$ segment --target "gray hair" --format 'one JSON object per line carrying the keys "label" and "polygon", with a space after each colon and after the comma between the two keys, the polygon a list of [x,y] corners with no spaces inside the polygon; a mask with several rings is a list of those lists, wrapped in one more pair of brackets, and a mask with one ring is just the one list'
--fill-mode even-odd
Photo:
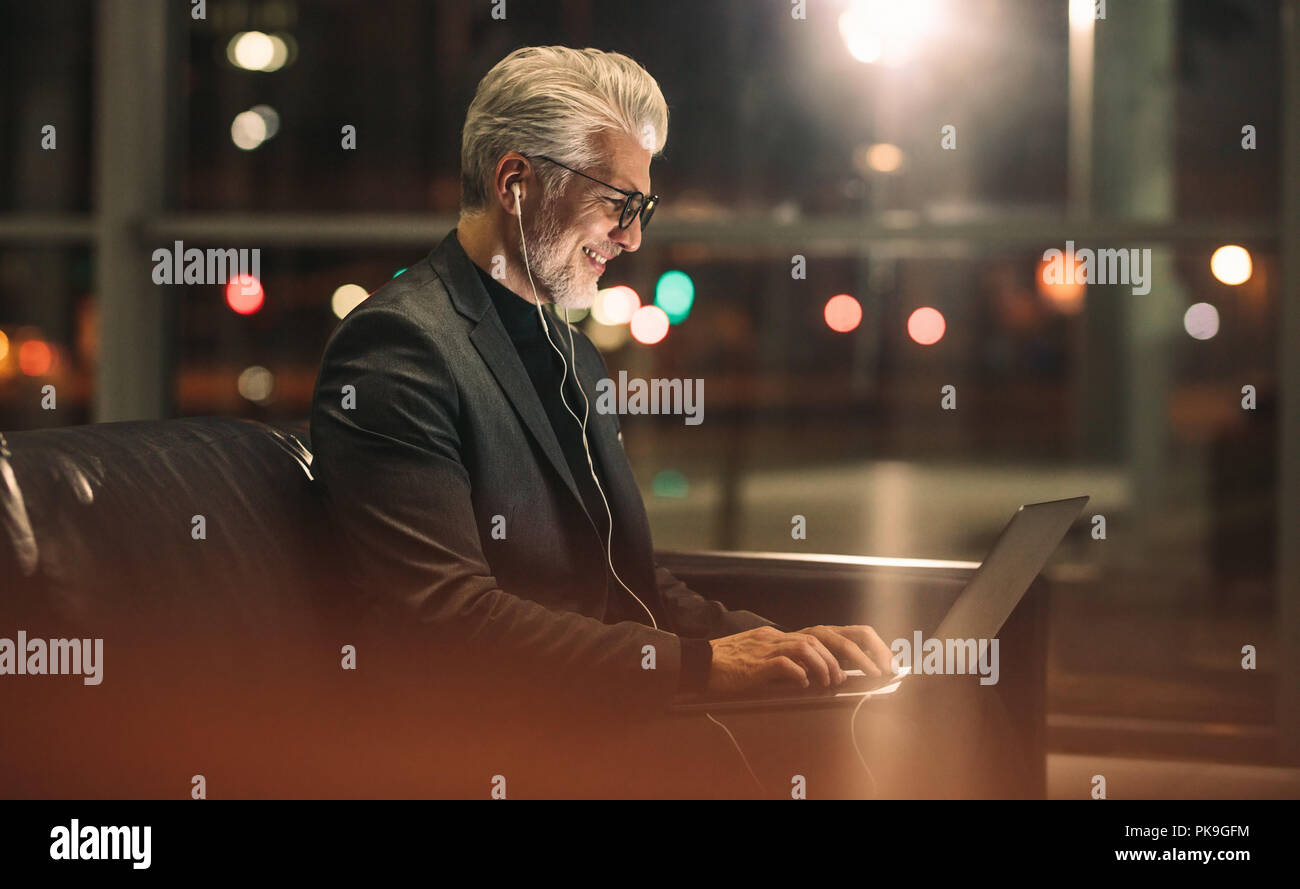
{"label": "gray hair", "polygon": [[[655,156],[661,153],[667,137],[668,106],[656,81],[643,67],[626,55],[589,48],[579,50],[561,46],[519,47],[495,65],[481,80],[467,112],[461,146],[461,215],[472,216],[485,211],[489,205],[489,184],[500,158],[511,151],[530,156],[542,154],[578,170],[600,162],[593,139],[598,132],[608,130],[630,134]],[[552,164],[539,163],[534,168],[545,193],[559,193],[573,174]]]}

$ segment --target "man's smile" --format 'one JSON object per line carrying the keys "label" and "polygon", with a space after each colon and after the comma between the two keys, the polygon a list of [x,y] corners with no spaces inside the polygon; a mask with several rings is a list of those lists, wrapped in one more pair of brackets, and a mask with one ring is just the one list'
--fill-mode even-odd
{"label": "man's smile", "polygon": [[607,262],[610,257],[606,257],[585,246],[581,249],[587,257],[590,264],[599,272],[603,272]]}

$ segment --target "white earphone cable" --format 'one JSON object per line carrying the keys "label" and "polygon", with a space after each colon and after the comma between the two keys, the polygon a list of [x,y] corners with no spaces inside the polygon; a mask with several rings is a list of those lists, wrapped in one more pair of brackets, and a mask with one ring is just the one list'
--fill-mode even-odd
{"label": "white earphone cable", "polygon": [[[581,427],[581,434],[590,474],[600,495],[607,515],[607,533],[605,550],[609,567],[618,582],[646,612],[654,628],[659,629],[653,613],[646,605],[622,580],[612,562],[612,512],[594,467],[594,463],[586,434],[586,426],[591,406],[576,371],[576,353],[572,330],[568,332],[570,351],[569,362],[552,339],[532,276],[525,243],[520,196],[516,185],[516,216],[519,224],[521,250],[533,297],[548,343],[560,358],[564,369],[560,386],[561,399],[566,410]],[[584,402],[584,414],[580,420],[570,406],[564,392],[564,388],[570,363],[574,366],[576,381]],[[743,750],[730,730],[710,714],[706,713],[706,717],[724,731],[739,755],[746,769],[763,794],[768,793],[751,766]],[[875,780],[858,750],[854,733],[854,749],[872,781],[874,794]],[[564,311],[564,319],[567,327],[568,323],[567,307]],[[854,728],[851,719],[851,734]]]}
{"label": "white earphone cable", "polygon": [[[646,605],[622,580],[612,562],[612,513],[596,472],[586,434],[586,423],[589,410],[589,402],[576,371],[576,358],[573,335],[569,331],[570,356],[575,368],[575,379],[584,401],[584,415],[580,420],[570,406],[564,392],[569,363],[552,339],[533,280],[525,243],[520,196],[516,185],[515,189],[516,205],[516,215],[520,230],[521,251],[534,300],[548,343],[561,359],[564,370],[560,386],[561,399],[566,410],[581,427],[581,436],[590,473],[600,495],[607,515],[607,536],[605,548],[609,567],[617,581],[645,611],[655,629],[659,629],[653,613]],[[566,308],[565,321],[568,325]]]}

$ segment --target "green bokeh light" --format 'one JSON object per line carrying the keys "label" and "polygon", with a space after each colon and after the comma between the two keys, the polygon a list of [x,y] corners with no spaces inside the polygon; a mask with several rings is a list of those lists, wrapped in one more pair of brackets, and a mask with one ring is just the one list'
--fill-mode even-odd
{"label": "green bokeh light", "polygon": [[655,496],[669,498],[686,498],[689,486],[684,475],[678,471],[669,469],[658,472],[652,482],[652,491]]}
{"label": "green bokeh light", "polygon": [[656,285],[654,304],[666,313],[671,324],[678,324],[688,316],[692,308],[695,292],[694,282],[689,275],[679,270],[670,270],[661,275]]}

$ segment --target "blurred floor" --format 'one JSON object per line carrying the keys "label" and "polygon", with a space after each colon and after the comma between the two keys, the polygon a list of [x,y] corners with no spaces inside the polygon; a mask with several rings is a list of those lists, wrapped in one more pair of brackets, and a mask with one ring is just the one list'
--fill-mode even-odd
{"label": "blurred floor", "polygon": [[1090,799],[1093,775],[1105,776],[1108,799],[1178,799],[1182,800],[1293,799],[1300,797],[1300,769],[1185,761],[1167,761],[1065,754],[1050,754],[1048,758],[1048,798],[1053,799]]}

